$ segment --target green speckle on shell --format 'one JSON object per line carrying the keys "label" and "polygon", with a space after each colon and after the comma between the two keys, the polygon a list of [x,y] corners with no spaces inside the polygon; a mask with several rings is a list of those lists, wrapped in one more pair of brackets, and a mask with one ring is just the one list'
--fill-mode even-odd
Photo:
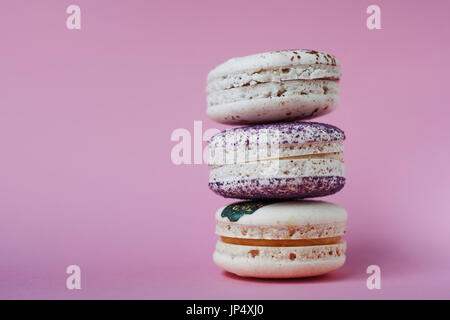
{"label": "green speckle on shell", "polygon": [[221,213],[221,217],[225,218],[226,217],[229,221],[234,222],[238,221],[243,215],[248,214],[253,214],[257,210],[262,207],[269,204],[273,203],[275,201],[242,201],[244,202],[239,202],[231,204],[225,207]]}

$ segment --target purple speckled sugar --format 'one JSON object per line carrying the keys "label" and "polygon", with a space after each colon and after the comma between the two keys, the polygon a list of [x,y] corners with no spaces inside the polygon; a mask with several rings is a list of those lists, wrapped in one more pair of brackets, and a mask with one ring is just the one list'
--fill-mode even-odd
{"label": "purple speckled sugar", "polygon": [[310,142],[325,142],[341,140],[345,140],[345,135],[342,130],[332,125],[315,122],[296,121],[290,122],[266,124],[236,128],[223,131],[215,135],[210,139],[209,144],[210,148],[223,147],[230,144],[230,137],[233,146],[239,146],[241,145],[248,146],[251,138],[263,133],[269,135],[272,144],[300,144]]}
{"label": "purple speckled sugar", "polygon": [[319,177],[280,178],[248,179],[244,179],[236,181],[224,182],[210,182],[209,186],[211,190],[220,195],[227,198],[248,199],[298,199],[318,197],[329,195],[337,192],[343,188],[345,184],[345,178],[337,176],[323,176]]}

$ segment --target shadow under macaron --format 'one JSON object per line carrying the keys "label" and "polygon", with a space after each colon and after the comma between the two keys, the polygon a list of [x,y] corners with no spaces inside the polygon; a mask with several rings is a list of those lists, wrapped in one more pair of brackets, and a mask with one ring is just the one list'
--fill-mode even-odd
{"label": "shadow under macaron", "polygon": [[227,271],[222,271],[222,275],[227,278],[235,280],[252,282],[267,283],[290,283],[288,284],[297,283],[316,283],[335,282],[341,280],[345,280],[349,278],[352,278],[353,274],[340,269],[324,275],[320,275],[308,277],[296,278],[266,278],[246,277],[242,277],[234,274]]}

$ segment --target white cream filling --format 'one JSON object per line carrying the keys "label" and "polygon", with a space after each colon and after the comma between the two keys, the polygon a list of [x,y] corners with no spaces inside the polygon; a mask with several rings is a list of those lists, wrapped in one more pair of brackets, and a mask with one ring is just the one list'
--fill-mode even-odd
{"label": "white cream filling", "polygon": [[207,92],[211,93],[216,91],[225,90],[232,88],[247,86],[252,86],[258,83],[275,82],[280,82],[286,80],[302,80],[325,79],[330,79],[339,80],[340,76],[340,67],[338,66],[319,64],[315,64],[311,65],[295,65],[264,69],[248,70],[232,73],[219,77],[214,78],[209,80],[207,86]]}

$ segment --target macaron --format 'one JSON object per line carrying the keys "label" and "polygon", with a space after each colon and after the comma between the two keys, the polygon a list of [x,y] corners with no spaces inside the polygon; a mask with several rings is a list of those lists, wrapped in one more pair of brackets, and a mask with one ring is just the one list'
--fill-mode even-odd
{"label": "macaron", "polygon": [[296,121],[298,122],[267,124],[244,127],[239,127],[218,133],[211,138],[208,145],[210,154],[209,160],[210,170],[209,188],[216,193],[227,198],[250,199],[299,199],[324,196],[335,193],[342,189],[345,183],[343,156],[344,142],[345,136],[343,131],[334,126],[320,123]]}
{"label": "macaron", "polygon": [[346,243],[342,239],[346,226],[347,214],[345,210],[339,206],[327,202],[311,201],[288,201],[282,202],[250,201],[233,203],[218,210],[216,214],[216,232],[221,238],[217,243],[213,258],[217,265],[227,271],[245,277],[270,278],[291,278],[315,276],[324,274],[340,268],[345,262]]}
{"label": "macaron", "polygon": [[215,121],[226,124],[253,124],[314,118],[330,112],[336,108],[339,102],[339,91],[338,82],[340,78],[340,65],[337,59],[330,54],[311,50],[289,50],[285,51],[270,52],[231,59],[213,69],[207,76],[207,115]]}

